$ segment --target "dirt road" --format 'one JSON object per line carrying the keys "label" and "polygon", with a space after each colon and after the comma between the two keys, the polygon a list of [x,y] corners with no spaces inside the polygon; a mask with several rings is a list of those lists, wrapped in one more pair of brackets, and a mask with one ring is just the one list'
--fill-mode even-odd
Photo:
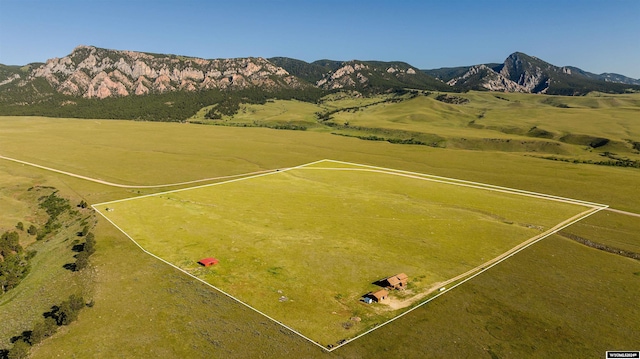
{"label": "dirt road", "polygon": [[514,247],[508,251],[468,271],[446,281],[437,283],[426,291],[417,294],[409,298],[401,300],[390,299],[389,307],[394,310],[408,307],[424,298],[437,290],[457,281],[478,273],[491,267],[529,246],[559,231],[588,216],[603,209],[602,207],[593,207],[566,220],[560,223],[548,230],[525,241]]}
{"label": "dirt road", "polygon": [[606,210],[608,211],[617,213],[630,216],[639,217],[640,217],[640,214],[636,213],[619,210],[611,208],[607,208]]}
{"label": "dirt road", "polygon": [[22,164],[69,176],[113,187],[124,188],[138,189],[171,187],[206,182],[216,180],[233,178],[246,176],[277,171],[278,170],[267,170],[228,176],[224,176],[202,179],[177,183],[154,185],[129,185],[119,184],[95,178],[85,176],[40,165],[33,163],[20,160],[0,155],[0,159],[11,161]]}

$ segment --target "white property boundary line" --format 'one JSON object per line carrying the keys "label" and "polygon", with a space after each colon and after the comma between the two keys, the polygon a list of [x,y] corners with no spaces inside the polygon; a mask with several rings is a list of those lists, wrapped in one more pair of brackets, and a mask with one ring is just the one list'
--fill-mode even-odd
{"label": "white property boundary line", "polygon": [[[608,207],[607,205],[562,197],[469,181],[419,173],[327,159],[324,159],[293,167],[270,171],[226,181],[129,198],[95,204],[91,207],[128,238],[145,253],[163,262],[234,300],[246,307],[260,314],[328,352],[331,352],[400,318],[481,274],[530,246]],[[110,204],[166,194],[214,186],[246,180],[288,171],[295,169],[369,171],[447,184],[519,195],[590,207],[587,211],[583,212],[575,219],[563,224],[563,222],[543,233],[536,239],[520,247],[517,246],[504,253],[504,257],[494,262],[488,261],[489,265],[473,273],[475,268],[463,274],[469,273],[467,277],[452,286],[403,312],[393,318],[335,346],[328,348],[281,322],[240,300],[232,295],[158,256],[148,251],[96,207]],[[308,167],[322,162],[330,162],[366,168]]]}
{"label": "white property boundary line", "polygon": [[225,184],[246,180],[260,177],[270,175],[276,174],[300,168],[322,162],[325,160],[320,160],[297,166],[280,169],[264,171],[261,173],[253,175],[248,174],[242,175],[247,177],[238,178],[221,182],[214,183],[179,189],[149,194],[140,196],[105,202],[99,203],[91,206],[97,206],[121,202],[145,198],[147,197],[158,196],[165,194],[173,193],[203,188]]}
{"label": "white property boundary line", "polygon": [[[576,204],[591,206],[608,207],[607,205],[591,202],[569,198],[529,191],[494,185],[446,177],[426,174],[415,172],[387,168],[335,160],[326,159],[321,161],[323,162],[331,162],[368,168],[375,170],[393,173],[398,173],[412,175],[418,177],[429,178],[434,180],[438,180],[444,183],[461,185],[467,185],[468,187],[500,190],[512,193],[532,195],[539,198],[556,199],[570,202]],[[317,161],[313,163],[322,162]]]}
{"label": "white property boundary line", "polygon": [[[161,188],[165,188],[183,185],[205,182],[222,179],[249,176],[274,171],[286,170],[287,168],[280,169],[259,171],[241,174],[215,177],[176,183],[156,185],[129,185],[114,183],[57,169],[40,165],[33,163],[13,158],[0,155],[0,159],[6,160],[69,176],[109,186],[121,188],[142,189]],[[426,177],[437,178],[453,182],[479,184],[481,183],[438,176],[400,170],[386,169],[379,167],[352,163],[341,161],[325,159],[317,162],[327,161],[339,163],[356,165],[365,167],[383,169],[389,171],[401,173],[413,174]],[[640,213],[629,212],[615,209],[608,207],[607,210],[613,212],[629,216],[640,217]],[[487,187],[502,188],[515,192],[527,193],[529,191],[524,191],[516,189],[485,184],[480,184]],[[545,194],[537,193],[537,195],[555,197]],[[577,202],[592,203],[578,200],[571,200]]]}
{"label": "white property boundary line", "polygon": [[290,327],[242,301],[217,287],[195,276],[179,267],[160,257],[148,251],[117,225],[92,205],[93,208],[116,228],[122,232],[126,236],[145,253],[165,263],[190,277],[199,281],[241,304],[246,307],[258,313],[307,340],[326,350],[327,348],[316,342]]}

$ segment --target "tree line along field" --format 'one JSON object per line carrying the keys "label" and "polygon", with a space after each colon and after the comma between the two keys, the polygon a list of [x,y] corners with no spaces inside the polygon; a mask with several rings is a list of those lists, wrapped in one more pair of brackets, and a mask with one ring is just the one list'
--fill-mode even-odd
{"label": "tree line along field", "polygon": [[[33,357],[71,356],[84,357],[136,357],[152,355],[176,357],[212,355],[223,357],[329,357],[344,358],[370,357],[384,352],[403,357],[446,356],[471,357],[555,356],[599,357],[607,350],[632,347],[638,342],[634,329],[640,315],[635,304],[640,287],[640,265],[634,260],[588,247],[556,234],[530,247],[408,315],[328,354],[278,325],[142,252],[138,247],[105,220],[96,225],[97,250],[92,258],[94,307],[81,313],[79,320],[32,349]],[[0,155],[119,183],[145,185],[162,184],[287,167],[328,158],[445,176],[608,204],[613,208],[640,213],[637,169],[543,160],[522,152],[456,149],[394,144],[333,135],[328,131],[282,131],[265,128],[244,128],[168,123],[14,117],[1,117],[0,122]],[[9,229],[22,214],[32,211],[28,200],[18,195],[33,185],[52,185],[73,202],[98,203],[177,188],[137,189],[115,188],[0,159],[3,183],[16,194],[3,197],[0,227]],[[612,246],[640,253],[640,225],[637,218],[604,210],[562,231]],[[628,113],[618,112],[615,117],[634,124],[634,105],[627,102]],[[557,97],[517,95],[505,95],[515,97],[524,104]],[[549,123],[563,108],[546,105]],[[599,117],[598,109],[583,108],[585,119]],[[578,120],[571,133],[580,133]],[[586,96],[573,101],[591,101]],[[526,110],[513,116],[528,116]]]}
{"label": "tree line along field", "polygon": [[[209,283],[319,343],[333,346],[399,314],[410,306],[420,303],[428,292],[444,286],[446,281],[489,261],[528,239],[589,208],[580,205],[431,181],[424,177],[407,178],[400,173],[361,172],[367,169],[358,165],[330,167],[333,162],[325,161],[270,174],[209,186],[129,200],[101,204],[95,207],[146,250]],[[358,300],[365,294],[378,288],[372,282],[400,273],[411,274],[410,290],[391,294],[392,305],[366,305]],[[201,268],[196,261],[211,255],[222,261],[213,268]]]}

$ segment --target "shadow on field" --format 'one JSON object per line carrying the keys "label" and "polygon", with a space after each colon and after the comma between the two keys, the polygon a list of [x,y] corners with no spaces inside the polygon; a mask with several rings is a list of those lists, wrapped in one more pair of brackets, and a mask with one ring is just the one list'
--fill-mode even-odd
{"label": "shadow on field", "polygon": [[76,244],[72,247],[72,251],[80,253],[78,252],[80,252],[84,251],[85,245],[85,243],[80,243],[82,244]]}
{"label": "shadow on field", "polygon": [[[25,340],[23,341],[29,342],[30,338],[31,338],[32,332],[31,330],[26,330],[28,331],[24,331],[19,335],[13,336],[10,340],[11,343],[14,343],[20,340]],[[1,355],[0,358],[2,358]]]}
{"label": "shadow on field", "polygon": [[63,268],[70,271],[75,272],[77,268],[75,263],[67,263],[63,265]]}
{"label": "shadow on field", "polygon": [[386,278],[382,278],[384,279],[380,279],[373,282],[371,284],[384,288],[386,288],[388,285],[389,284]]}

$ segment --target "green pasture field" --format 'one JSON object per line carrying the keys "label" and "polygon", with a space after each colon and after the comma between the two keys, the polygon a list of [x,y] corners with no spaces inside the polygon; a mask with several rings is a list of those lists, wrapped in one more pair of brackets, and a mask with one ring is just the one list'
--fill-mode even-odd
{"label": "green pasture field", "polygon": [[[362,172],[365,167],[341,164],[336,168],[330,167],[335,162],[325,161],[271,174],[187,190],[163,193],[138,199],[101,204],[94,206],[146,250],[229,294],[323,345],[336,345],[342,340],[351,338],[399,314],[450,279],[472,269],[585,210],[585,206],[455,185],[417,178],[408,178],[395,173]],[[409,290],[392,294],[390,305],[365,305],[358,300],[365,294],[377,288],[373,282],[401,272],[407,273],[411,279]],[[222,261],[213,268],[202,268],[196,262],[211,255]],[[403,299],[411,302],[401,306]]]}
{"label": "green pasture field", "polygon": [[614,249],[618,249],[638,253],[640,253],[640,230],[637,229],[640,224],[640,218],[608,211],[604,211],[577,223],[564,231],[566,233],[594,241],[594,242],[606,245]]}
{"label": "green pasture field", "polygon": [[[323,158],[330,158],[359,163],[376,165],[475,181],[609,204],[618,209],[640,211],[640,192],[630,187],[637,175],[637,169],[556,162],[532,157],[540,152],[525,153],[488,150],[454,150],[431,148],[427,146],[397,145],[381,141],[367,141],[311,131],[290,131],[256,128],[241,128],[172,123],[158,123],[112,120],[56,119],[37,117],[0,117],[0,155],[11,157],[67,171],[118,183],[136,185],[158,185],[293,166]],[[88,191],[86,201],[93,203],[128,197],[139,192],[150,193],[151,189],[129,190],[102,188]]]}
{"label": "green pasture field", "polygon": [[[396,357],[600,357],[613,348],[633,348],[638,342],[635,328],[640,320],[640,308],[634,305],[640,288],[640,262],[584,246],[557,234],[542,240],[442,296],[383,327],[328,354],[279,325],[141,251],[133,242],[103,219],[94,230],[99,244],[91,260],[94,307],[83,310],[78,320],[32,349],[33,358],[69,357],[86,358],[119,357],[244,357],[363,358],[389,353]],[[330,135],[324,131],[284,131],[261,128],[239,128],[170,123],[23,117],[0,117],[0,155],[119,183],[138,185],[156,185],[288,167],[322,158],[329,158],[450,177],[608,204],[615,208],[640,214],[640,172],[636,169],[551,161],[532,157],[542,152],[511,152],[479,146],[474,150],[395,144]],[[0,206],[0,225],[9,230],[22,215],[37,221],[38,216],[21,192],[33,185],[54,186],[74,204],[83,199],[92,204],[177,188],[129,189],[107,186],[0,159],[2,189],[7,195]],[[640,218],[602,211],[562,231],[614,247],[640,252]],[[524,109],[512,115],[526,117],[528,107],[542,107],[539,117],[552,123],[554,115],[568,110],[540,102],[565,98],[555,96],[469,92],[461,95],[473,100],[467,105],[446,105],[450,108],[472,109],[469,118],[480,114],[472,106],[517,106],[517,100]],[[13,300],[21,305],[0,307],[0,314],[18,317],[26,325],[42,318],[39,310],[23,311],[27,307],[52,305],[39,291],[40,281],[31,281],[22,290],[39,294]],[[602,115],[607,102],[620,101],[624,106],[640,108],[633,95],[605,96],[595,98],[601,108],[582,108],[586,120]],[[47,286],[47,294],[58,295],[52,303],[65,299],[68,280],[63,277]],[[567,99],[571,109],[595,100],[588,96]],[[617,113],[618,120],[628,121],[638,117],[631,111]],[[58,250],[38,250],[41,256],[58,256]],[[571,133],[582,133],[581,121],[575,120]],[[503,131],[477,129],[494,137]],[[30,327],[21,327],[8,335],[17,335]],[[494,95],[509,98],[510,102],[498,99]],[[43,267],[44,273],[58,266]]]}

